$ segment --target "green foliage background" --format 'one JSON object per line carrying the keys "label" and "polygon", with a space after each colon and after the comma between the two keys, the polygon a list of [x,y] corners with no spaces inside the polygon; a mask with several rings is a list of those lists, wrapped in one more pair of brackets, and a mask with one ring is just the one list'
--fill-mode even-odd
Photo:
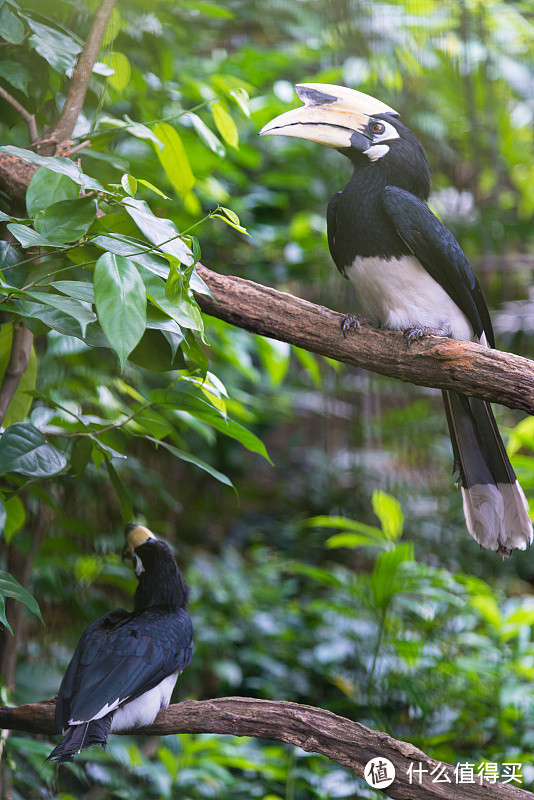
{"label": "green foliage background", "polygon": [[[83,627],[113,606],[127,605],[136,580],[120,560],[123,522],[136,516],[173,544],[193,592],[195,659],[178,683],[175,698],[243,695],[300,701],[335,711],[414,743],[444,762],[521,762],[527,786],[533,781],[533,555],[517,553],[506,564],[478,548],[465,532],[459,492],[452,489],[450,448],[437,394],[341,366],[201,316],[190,288],[206,290],[193,268],[199,258],[212,269],[277,286],[342,311],[356,310],[356,297],[335,270],[327,252],[324,212],[328,198],[346,179],[347,165],[338,154],[300,141],[256,138],[262,124],[297,102],[291,86],[308,80],[347,84],[379,97],[398,110],[426,147],[433,173],[432,205],[457,236],[481,278],[504,345],[528,354],[534,184],[532,169],[532,19],[526,2],[461,0],[337,1],[183,0],[179,3],[122,0],[114,11],[74,140],[92,142],[72,159],[47,160],[28,149],[27,129],[10,104],[0,101],[2,149],[41,165],[28,190],[26,219],[0,197],[0,219],[9,233],[0,249],[0,375],[5,371],[16,321],[21,320],[36,334],[34,352],[0,438],[3,509],[0,560],[0,619],[8,596],[27,604],[14,685],[3,689],[3,700],[19,704],[53,696]],[[107,752],[84,752],[56,785],[52,766],[42,767],[52,742],[13,733],[4,747],[3,773],[11,772],[13,798],[260,798],[264,800],[376,796],[350,773],[322,758],[274,743],[207,736],[176,736],[155,740],[112,736]],[[0,1],[0,84],[35,115],[40,129],[55,123],[97,4],[80,0]],[[532,502],[534,430],[531,421],[498,409],[520,479]],[[26,587],[8,576],[20,559],[33,559]],[[39,260],[20,252],[27,247],[40,247]]]}

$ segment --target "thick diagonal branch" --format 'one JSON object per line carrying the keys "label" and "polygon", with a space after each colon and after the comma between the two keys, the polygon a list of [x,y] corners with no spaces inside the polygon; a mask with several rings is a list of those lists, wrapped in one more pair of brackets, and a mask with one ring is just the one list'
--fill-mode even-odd
{"label": "thick diagonal branch", "polygon": [[195,296],[203,311],[247,330],[296,345],[309,351],[382,374],[421,385],[457,391],[534,414],[534,362],[522,357],[487,348],[473,343],[455,341],[440,337],[426,337],[409,347],[401,333],[363,326],[356,332],[349,332],[345,340],[341,332],[341,314],[280,291],[237,277],[220,275],[200,265],[197,270],[212,292],[215,299],[199,294]]}
{"label": "thick diagonal branch", "polygon": [[[133,732],[144,734],[198,733],[227,734],[277,740],[300,747],[309,752],[319,753],[352,770],[361,778],[368,760],[378,756],[387,758],[395,765],[396,779],[386,790],[389,797],[401,800],[532,800],[533,795],[515,785],[499,783],[481,782],[478,775],[473,775],[473,783],[461,782],[452,765],[443,765],[428,756],[416,747],[319,708],[283,701],[269,701],[250,698],[231,697],[201,701],[188,701],[173,705],[159,715],[151,726]],[[56,732],[54,720],[54,701],[45,701],[16,708],[0,707],[0,727],[41,734],[52,734]]]}
{"label": "thick diagonal branch", "polygon": [[67,140],[71,137],[79,115],[83,107],[93,68],[98,58],[104,34],[112,12],[117,0],[102,0],[100,5],[94,17],[92,25],[73,73],[66,101],[59,119],[50,137],[58,143]]}

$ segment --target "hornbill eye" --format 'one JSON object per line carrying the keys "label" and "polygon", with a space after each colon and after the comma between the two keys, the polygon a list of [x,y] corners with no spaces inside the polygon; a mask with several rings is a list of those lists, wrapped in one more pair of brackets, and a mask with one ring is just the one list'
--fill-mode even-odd
{"label": "hornbill eye", "polygon": [[386,128],[384,124],[380,122],[373,122],[369,124],[369,129],[372,134],[377,135],[384,133]]}

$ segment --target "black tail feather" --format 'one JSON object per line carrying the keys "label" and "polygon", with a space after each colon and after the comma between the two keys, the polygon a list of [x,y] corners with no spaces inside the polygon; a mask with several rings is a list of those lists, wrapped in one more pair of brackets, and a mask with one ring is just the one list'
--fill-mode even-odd
{"label": "black tail feather", "polygon": [[445,390],[443,395],[454,456],[454,465],[460,476],[465,514],[469,533],[482,545],[508,556],[514,548],[524,549],[532,542],[532,524],[529,519],[528,505],[509,460],[489,403]]}
{"label": "black tail feather", "polygon": [[57,760],[59,766],[64,762],[72,762],[75,755],[85,748],[96,745],[106,746],[107,739],[113,714],[111,714],[101,719],[91,721],[78,725],[69,727],[59,745],[51,752],[45,761]]}

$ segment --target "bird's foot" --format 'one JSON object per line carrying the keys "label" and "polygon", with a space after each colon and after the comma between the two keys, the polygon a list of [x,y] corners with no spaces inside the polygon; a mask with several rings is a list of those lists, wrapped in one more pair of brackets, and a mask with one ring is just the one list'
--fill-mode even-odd
{"label": "bird's foot", "polygon": [[409,347],[415,339],[416,343],[424,336],[428,336],[432,335],[437,336],[447,337],[452,335],[452,330],[450,325],[443,325],[443,326],[436,328],[425,326],[413,326],[403,330],[403,333],[407,341]]}
{"label": "bird's foot", "polygon": [[373,321],[361,314],[347,314],[342,318],[341,325],[344,339],[348,333],[346,332],[352,328],[355,332],[360,328],[362,324],[373,325],[373,326],[377,325]]}

